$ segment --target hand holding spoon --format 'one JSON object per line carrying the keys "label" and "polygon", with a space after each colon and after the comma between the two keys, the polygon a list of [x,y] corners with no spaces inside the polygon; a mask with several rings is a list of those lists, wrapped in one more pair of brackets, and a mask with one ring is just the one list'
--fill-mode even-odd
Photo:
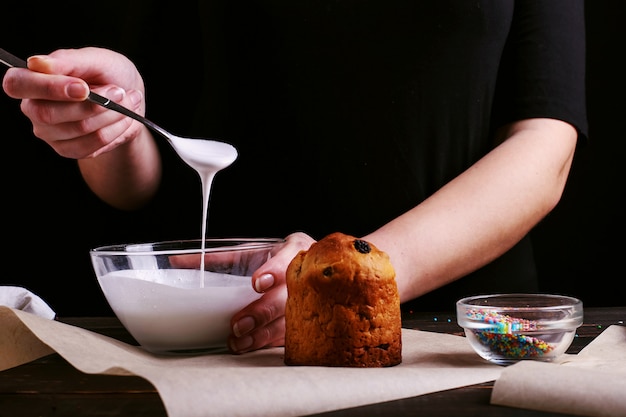
{"label": "hand holding spoon", "polygon": [[[201,171],[212,170],[217,171],[227,167],[234,162],[237,157],[237,150],[231,145],[223,142],[208,140],[186,138],[177,136],[169,132],[142,116],[114,102],[107,98],[90,91],[87,99],[92,102],[109,109],[116,111],[142,123],[152,130],[168,140],[171,145],[180,157],[184,161],[202,175]],[[26,61],[19,58],[0,48],[0,62],[9,67],[28,68]]]}

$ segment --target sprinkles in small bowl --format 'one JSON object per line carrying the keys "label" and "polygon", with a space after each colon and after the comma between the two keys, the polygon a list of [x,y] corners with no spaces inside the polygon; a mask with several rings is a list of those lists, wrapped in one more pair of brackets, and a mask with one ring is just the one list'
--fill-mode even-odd
{"label": "sprinkles in small bowl", "polygon": [[474,350],[483,358],[501,365],[508,365],[521,360],[535,360],[550,361],[565,352],[573,340],[576,329],[582,324],[583,316],[582,302],[575,298],[557,295],[533,294],[497,294],[463,298],[457,302],[457,320],[460,326],[464,328],[465,334]]}

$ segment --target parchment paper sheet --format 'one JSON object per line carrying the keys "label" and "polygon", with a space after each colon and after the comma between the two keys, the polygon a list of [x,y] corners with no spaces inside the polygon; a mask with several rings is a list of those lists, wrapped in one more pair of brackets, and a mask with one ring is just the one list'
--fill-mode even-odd
{"label": "parchment paper sheet", "polygon": [[527,361],[521,362],[506,368],[494,386],[491,399],[491,404],[584,416],[601,417],[626,417],[626,326],[613,325],[607,328],[577,355],[565,355],[554,363]]}
{"label": "parchment paper sheet", "polygon": [[153,355],[141,349],[90,331],[6,307],[0,307],[0,370],[26,363],[56,351],[80,371],[87,373],[141,376],[156,386],[169,417],[251,416],[299,416],[409,397],[498,379],[503,368],[486,362],[474,353],[464,337],[413,330],[403,329],[403,363],[394,367],[377,369],[367,368],[290,367],[283,364],[283,348],[272,348],[241,355],[224,354],[187,357]]}

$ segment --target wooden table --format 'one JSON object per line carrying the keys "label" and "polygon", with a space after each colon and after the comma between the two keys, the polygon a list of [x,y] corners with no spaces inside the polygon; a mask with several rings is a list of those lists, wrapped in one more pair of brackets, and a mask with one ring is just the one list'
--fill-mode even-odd
{"label": "wooden table", "polygon": [[[126,376],[89,375],[78,371],[56,353],[37,360],[5,371],[0,372],[0,417],[85,416],[148,416],[153,417],[166,416],[165,409],[155,388],[141,377]],[[493,382],[489,382],[405,399],[319,414],[317,416],[333,417],[394,416],[398,417],[419,415],[430,416],[503,416],[511,417],[526,416],[546,416],[563,417],[564,415],[489,405]],[[577,353],[609,325],[625,325],[626,307],[585,308],[585,319],[567,353]],[[407,328],[444,333],[463,334],[453,313],[414,313],[403,316],[403,326]],[[63,322],[92,330],[129,343],[135,342],[114,317],[96,318],[80,318],[61,318]]]}

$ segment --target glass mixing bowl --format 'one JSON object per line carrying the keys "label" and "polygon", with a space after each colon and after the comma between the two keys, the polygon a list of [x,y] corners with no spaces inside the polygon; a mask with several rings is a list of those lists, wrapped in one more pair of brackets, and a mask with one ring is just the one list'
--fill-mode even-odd
{"label": "glass mixing bowl", "polygon": [[118,318],[140,345],[147,350],[157,353],[194,353],[226,350],[227,338],[230,332],[230,320],[233,314],[261,296],[253,290],[251,279],[253,272],[271,258],[283,243],[284,239],[272,238],[225,238],[221,239],[206,239],[202,248],[202,239],[135,244],[124,244],[98,247],[90,251],[91,261],[99,284],[107,301]]}

